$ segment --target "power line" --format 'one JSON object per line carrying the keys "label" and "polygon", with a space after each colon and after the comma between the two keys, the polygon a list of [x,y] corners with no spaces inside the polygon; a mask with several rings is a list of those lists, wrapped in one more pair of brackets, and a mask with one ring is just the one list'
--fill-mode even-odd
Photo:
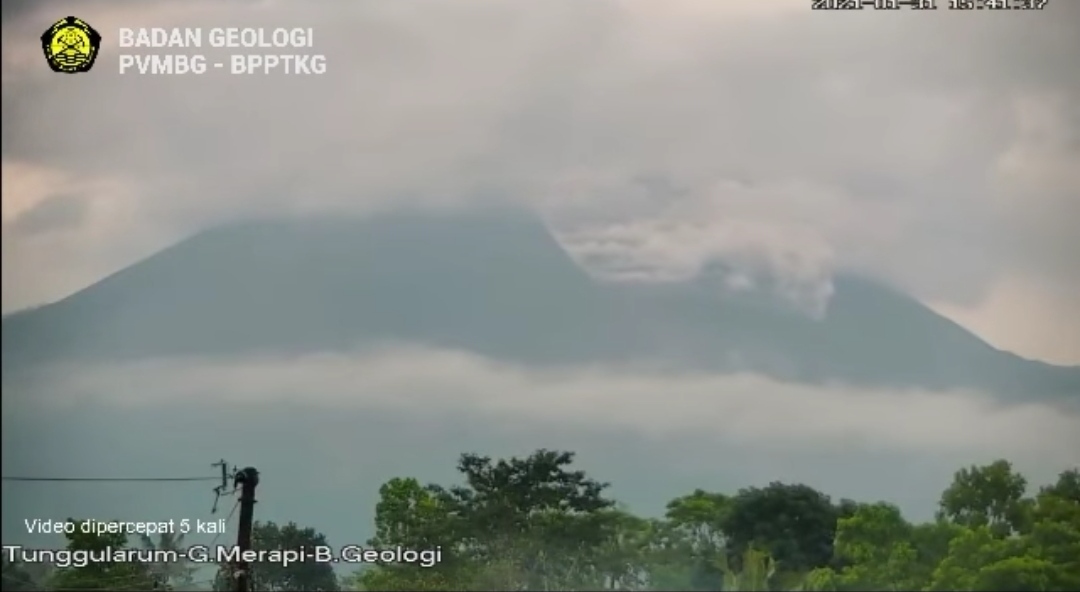
{"label": "power line", "polygon": [[[236,512],[240,505],[240,500],[238,499],[234,504],[231,510],[225,520],[227,525],[229,523]],[[221,535],[224,534],[224,531],[217,533],[217,534],[208,546],[209,547],[213,547],[217,542]]]}
{"label": "power line", "polygon": [[[5,482],[75,482],[88,483],[93,482],[138,483],[220,482],[213,490],[215,500],[211,513],[216,512],[218,498],[228,494],[229,477],[238,474],[235,468],[230,471],[227,462],[223,459],[211,466],[220,467],[220,475],[214,476],[148,477],[51,477],[5,476],[0,477]],[[146,588],[146,574],[131,574],[115,580],[95,583],[106,585],[102,588],[96,588],[92,590],[119,590],[124,582],[129,583],[133,590]],[[30,580],[28,574],[17,574],[21,577],[15,577],[11,574],[3,573],[0,578],[6,582],[32,586],[36,590],[51,590],[38,582]],[[239,508],[243,519],[245,513],[242,502],[254,503],[254,499],[248,500],[238,499],[224,522],[228,523]],[[215,579],[189,583],[189,585],[214,584],[217,580],[216,576]],[[244,469],[245,477],[250,472],[257,474],[253,469]],[[233,492],[242,481],[237,478]],[[250,523],[250,506],[246,511]],[[221,533],[214,537],[215,543]],[[254,484],[250,484],[250,489],[254,489]]]}
{"label": "power line", "polygon": [[15,476],[3,476],[2,481],[19,482],[197,482],[218,481],[222,478],[218,476],[162,477],[145,477],[141,478],[133,477],[37,477]]}

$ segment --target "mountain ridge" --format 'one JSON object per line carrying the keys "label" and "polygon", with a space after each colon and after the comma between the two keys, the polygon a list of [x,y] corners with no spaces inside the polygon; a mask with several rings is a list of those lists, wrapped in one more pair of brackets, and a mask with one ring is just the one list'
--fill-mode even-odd
{"label": "mountain ridge", "polygon": [[528,363],[587,363],[659,358],[687,367],[722,372],[750,370],[785,380],[814,383],[831,382],[909,388],[974,388],[1012,399],[1080,396],[1080,367],[1054,366],[1001,351],[905,294],[867,278],[839,274],[824,317],[818,320],[718,293],[705,279],[667,285],[617,284],[596,280],[575,263],[538,218],[510,207],[437,212],[399,211],[362,219],[265,220],[228,225],[198,233],[55,303],[3,317],[4,373],[54,362],[77,360],[121,360],[164,355],[229,355],[265,351],[304,352],[381,341],[414,341]]}

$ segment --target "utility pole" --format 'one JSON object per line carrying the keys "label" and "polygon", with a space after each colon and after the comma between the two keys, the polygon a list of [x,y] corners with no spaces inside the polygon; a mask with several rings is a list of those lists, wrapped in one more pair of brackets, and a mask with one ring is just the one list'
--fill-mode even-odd
{"label": "utility pole", "polygon": [[240,507],[237,541],[237,546],[240,551],[241,559],[234,570],[236,592],[251,592],[251,565],[242,557],[251,549],[253,522],[253,513],[255,502],[255,490],[259,480],[259,473],[254,467],[248,467],[234,474],[234,486],[240,488],[241,494],[239,501]]}

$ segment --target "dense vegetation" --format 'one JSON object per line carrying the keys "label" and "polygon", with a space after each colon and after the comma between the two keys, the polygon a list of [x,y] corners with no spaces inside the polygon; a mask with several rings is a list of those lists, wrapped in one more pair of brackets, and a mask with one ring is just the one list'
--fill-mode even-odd
{"label": "dense vegetation", "polygon": [[[430,569],[408,564],[371,565],[339,581],[330,564],[297,564],[286,568],[265,563],[253,567],[257,590],[837,590],[898,590],[1049,591],[1080,590],[1080,472],[1073,468],[1029,496],[1028,482],[1005,461],[960,470],[942,494],[936,521],[918,524],[910,522],[892,504],[834,500],[807,485],[776,483],[729,493],[697,491],[671,501],[663,518],[651,519],[633,515],[605,496],[606,486],[571,468],[573,454],[541,450],[526,458],[496,460],[466,453],[458,464],[465,481],[459,486],[423,485],[414,478],[395,478],[384,484],[375,512],[376,533],[368,545],[378,548],[441,549],[441,562]],[[42,583],[53,589],[191,588],[191,572],[176,566],[94,565],[56,570]],[[312,528],[257,523],[253,545],[265,549],[326,544],[325,537]],[[4,564],[4,590],[41,589],[14,585],[31,579],[24,566]],[[68,542],[72,548],[125,543],[121,540],[91,540],[75,535]],[[222,569],[213,587],[228,590],[228,573]]]}

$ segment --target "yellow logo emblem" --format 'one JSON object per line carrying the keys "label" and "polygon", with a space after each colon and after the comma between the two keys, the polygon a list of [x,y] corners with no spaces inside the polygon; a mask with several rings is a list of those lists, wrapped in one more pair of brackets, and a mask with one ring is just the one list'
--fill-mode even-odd
{"label": "yellow logo emblem", "polygon": [[71,74],[88,72],[93,66],[99,51],[101,40],[100,34],[84,21],[73,16],[69,16],[55,23],[41,35],[42,48],[48,64],[54,72]]}

